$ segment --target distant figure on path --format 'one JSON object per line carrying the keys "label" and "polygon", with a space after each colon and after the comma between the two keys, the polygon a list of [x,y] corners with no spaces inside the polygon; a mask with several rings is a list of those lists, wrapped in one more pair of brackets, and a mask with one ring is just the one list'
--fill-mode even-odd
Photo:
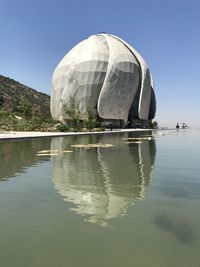
{"label": "distant figure on path", "polygon": [[188,126],[184,123],[182,123],[182,129],[188,128],[186,127]]}
{"label": "distant figure on path", "polygon": [[179,123],[176,124],[176,129],[179,129]]}

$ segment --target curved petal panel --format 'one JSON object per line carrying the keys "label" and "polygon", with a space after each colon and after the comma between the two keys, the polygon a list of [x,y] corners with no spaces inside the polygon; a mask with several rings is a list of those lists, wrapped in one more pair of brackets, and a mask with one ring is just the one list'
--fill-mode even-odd
{"label": "curved petal panel", "polygon": [[[106,45],[101,41],[101,39],[95,36],[92,36],[86,40],[82,42],[71,50],[71,53],[67,54],[57,67],[55,72],[53,76],[53,85],[54,103],[52,103],[52,114],[54,109],[56,114],[56,106],[57,108],[57,112],[62,118],[66,118],[65,112],[63,110],[63,105],[70,105],[70,97],[74,97],[79,103],[80,110],[82,119],[86,116],[87,108],[89,105],[93,110],[96,107],[99,95],[106,73],[108,61],[108,49]],[[55,100],[60,98],[59,102]],[[60,102],[60,106],[58,103]]]}
{"label": "curved petal panel", "polygon": [[108,44],[109,50],[109,59],[107,72],[101,92],[99,96],[98,105],[98,112],[100,117],[106,119],[115,119],[127,121],[130,107],[137,90],[139,81],[139,70],[137,62],[125,45],[114,38],[107,35],[102,34],[105,38]]}
{"label": "curved petal panel", "polygon": [[143,120],[147,120],[148,118],[150,102],[151,95],[150,86],[151,81],[150,78],[149,70],[146,63],[140,54],[132,47],[126,42],[120,38],[116,36],[112,35],[109,35],[119,40],[127,46],[130,50],[137,60],[140,66],[141,76],[141,80],[140,93],[138,109],[138,114],[139,118]]}

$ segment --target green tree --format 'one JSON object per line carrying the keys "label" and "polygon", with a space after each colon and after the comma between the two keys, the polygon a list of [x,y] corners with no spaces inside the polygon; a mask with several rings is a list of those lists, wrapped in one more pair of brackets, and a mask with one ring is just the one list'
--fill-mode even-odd
{"label": "green tree", "polygon": [[87,116],[85,121],[85,125],[87,129],[89,129],[90,132],[93,128],[97,127],[96,126],[96,118],[93,113],[91,107],[88,107],[87,110]]}
{"label": "green tree", "polygon": [[75,132],[79,130],[80,130],[81,121],[80,116],[79,103],[74,97],[70,96],[70,99],[69,106],[65,105],[63,107],[66,114],[69,118],[71,123],[70,123],[73,128]]}
{"label": "green tree", "polygon": [[31,118],[32,116],[32,108],[31,104],[27,101],[22,101],[20,104],[20,112],[27,118]]}
{"label": "green tree", "polygon": [[69,127],[66,125],[62,123],[61,123],[57,125],[56,128],[57,131],[64,132],[69,131]]}
{"label": "green tree", "polygon": [[146,123],[145,127],[151,129],[157,129],[158,127],[158,125],[156,121],[151,122],[153,121],[152,120],[148,120]]}
{"label": "green tree", "polygon": [[40,130],[40,129],[42,126],[42,119],[43,118],[34,116],[28,121],[27,126],[27,130],[29,131]]}
{"label": "green tree", "polygon": [[152,125],[153,123],[153,128],[156,129],[158,128],[158,123],[156,121],[153,121]]}

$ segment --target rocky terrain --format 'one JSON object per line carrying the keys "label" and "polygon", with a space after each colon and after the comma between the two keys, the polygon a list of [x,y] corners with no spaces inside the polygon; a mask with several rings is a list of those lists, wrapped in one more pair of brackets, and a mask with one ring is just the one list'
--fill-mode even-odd
{"label": "rocky terrain", "polygon": [[54,126],[56,122],[51,119],[50,110],[50,96],[46,94],[39,92],[16,81],[12,79],[0,75],[0,131],[54,131]]}
{"label": "rocky terrain", "polygon": [[13,112],[21,112],[23,108],[24,105],[29,105],[31,109],[32,115],[44,117],[50,117],[50,96],[46,94],[37,91],[18,82],[14,80],[4,76],[0,75],[0,109],[3,109],[4,111]]}

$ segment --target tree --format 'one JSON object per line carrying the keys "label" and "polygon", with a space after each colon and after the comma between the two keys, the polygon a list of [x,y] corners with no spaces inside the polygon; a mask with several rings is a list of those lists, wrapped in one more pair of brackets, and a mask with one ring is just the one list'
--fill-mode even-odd
{"label": "tree", "polygon": [[32,116],[32,108],[31,104],[27,101],[22,101],[20,104],[20,112],[23,113],[26,118],[31,118]]}
{"label": "tree", "polygon": [[153,121],[153,128],[156,129],[158,128],[158,123],[155,121]]}
{"label": "tree", "polygon": [[146,128],[153,129],[157,129],[158,127],[158,123],[155,121],[152,122],[152,120],[148,120],[146,123]]}
{"label": "tree", "polygon": [[70,119],[71,121],[72,126],[75,132],[79,130],[80,130],[80,116],[79,103],[74,97],[70,96],[70,99],[69,106],[65,105],[63,107],[66,114]]}
{"label": "tree", "polygon": [[87,116],[85,122],[86,128],[90,129],[88,130],[91,131],[94,127],[95,129],[96,123],[96,118],[93,113],[91,107],[88,107],[87,110]]}

